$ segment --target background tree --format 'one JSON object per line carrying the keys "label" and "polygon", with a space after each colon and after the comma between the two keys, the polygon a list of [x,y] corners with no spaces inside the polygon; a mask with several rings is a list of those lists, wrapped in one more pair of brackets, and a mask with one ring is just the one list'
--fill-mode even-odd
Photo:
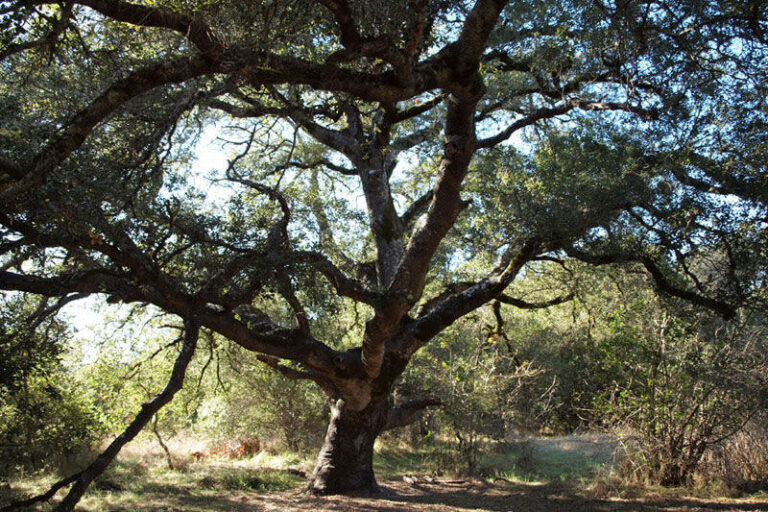
{"label": "background tree", "polygon": [[66,327],[63,323],[46,315],[46,309],[55,306],[47,301],[39,301],[23,296],[4,296],[0,313],[0,359],[3,363],[0,373],[0,456],[5,461],[0,472],[3,476],[60,464],[89,452],[91,445],[105,430],[88,400],[82,398],[83,388],[67,378],[61,359],[70,340]]}
{"label": "background tree", "polygon": [[[165,390],[145,406],[125,431],[91,467],[62,482],[75,484],[58,509],[69,510],[116,453],[180,387],[201,326],[261,355],[262,362],[286,376],[315,382],[331,399],[330,425],[310,485],[315,492],[374,491],[373,443],[379,433],[423,400],[393,406],[389,396],[415,352],[458,319],[493,300],[523,308],[541,307],[569,298],[569,287],[534,302],[514,295],[514,281],[532,261],[573,258],[593,264],[640,262],[661,291],[733,318],[741,305],[754,303],[765,276],[765,49],[766,7],[759,2],[690,2],[431,0],[387,4],[341,0],[264,1],[247,7],[238,2],[138,4],[115,0],[86,0],[73,2],[2,1],[0,158],[1,288],[65,299],[99,293],[111,301],[150,304],[185,320],[184,344]],[[231,142],[231,163],[207,185],[190,171],[195,140],[207,126]],[[353,333],[333,331],[332,318],[351,307],[365,319]]]}
{"label": "background tree", "polygon": [[606,336],[596,350],[606,381],[611,384],[594,398],[596,413],[607,423],[626,429],[624,441],[629,461],[626,466],[636,473],[631,477],[677,486],[691,482],[706,452],[738,433],[766,407],[765,363],[765,337],[760,326],[751,321],[726,325],[705,315],[665,308],[638,300],[613,316]]}

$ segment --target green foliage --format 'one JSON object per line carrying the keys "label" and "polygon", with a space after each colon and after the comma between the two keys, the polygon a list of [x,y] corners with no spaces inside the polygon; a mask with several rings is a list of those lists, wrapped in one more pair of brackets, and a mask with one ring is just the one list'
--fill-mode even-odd
{"label": "green foliage", "polygon": [[627,451],[637,475],[665,485],[679,485],[690,481],[707,449],[721,443],[740,431],[755,414],[766,407],[768,398],[765,375],[761,370],[768,361],[766,340],[754,325],[726,326],[711,325],[706,318],[686,318],[640,304],[633,304],[629,309],[615,315],[610,324],[610,331],[599,347],[601,368],[614,387],[595,397],[595,406],[604,419],[628,429]]}
{"label": "green foliage", "polygon": [[3,296],[0,311],[0,358],[2,365],[0,376],[0,459],[4,461],[0,468],[0,476],[47,467],[59,467],[91,449],[100,436],[102,429],[93,408],[60,360],[60,356],[68,340],[68,333],[62,324],[53,319],[43,319],[36,330],[32,324],[37,315],[45,309],[45,304],[37,304],[24,297]]}
{"label": "green foliage", "polygon": [[231,438],[243,435],[255,435],[272,448],[283,447],[293,451],[304,451],[315,448],[322,437],[328,414],[325,396],[308,382],[291,380],[274,376],[274,371],[237,347],[230,346],[225,349],[227,360],[219,370],[220,377],[230,383],[226,388],[221,387],[208,394],[198,414],[195,430],[213,438]]}
{"label": "green foliage", "polygon": [[48,369],[55,366],[66,342],[66,327],[58,322],[47,321],[38,332],[30,324],[35,318],[36,309],[46,307],[45,303],[39,304],[23,296],[1,295],[2,306],[0,310],[0,359],[4,363],[0,375],[0,384],[7,392],[13,392],[23,387],[27,378],[36,373],[44,373]]}
{"label": "green foliage", "polygon": [[442,462],[463,472],[482,472],[480,461],[491,440],[517,443],[521,433],[568,433],[581,428],[607,429],[620,433],[629,460],[624,468],[635,478],[670,485],[691,482],[703,459],[722,452],[726,440],[741,431],[767,400],[764,369],[768,363],[768,349],[758,314],[725,324],[718,318],[670,300],[662,300],[653,291],[642,274],[573,266],[567,271],[555,264],[532,266],[525,282],[515,285],[515,293],[530,300],[555,293],[565,274],[577,293],[573,301],[533,312],[504,308],[501,328],[488,307],[476,316],[451,327],[436,344],[425,347],[401,384],[407,390],[417,380],[446,403],[432,419],[430,437],[454,438],[456,454]]}
{"label": "green foliage", "polygon": [[296,487],[301,481],[297,476],[285,471],[266,469],[246,470],[227,470],[218,472],[213,476],[206,477],[200,480],[199,485],[205,489],[222,490],[265,492],[283,491]]}
{"label": "green foliage", "polygon": [[4,462],[1,473],[22,472],[26,469],[57,468],[87,455],[99,439],[102,427],[97,422],[90,403],[82,398],[81,390],[67,384],[68,375],[61,371],[55,374],[28,376],[22,389],[13,394],[5,394],[0,403],[0,456]]}
{"label": "green foliage", "polygon": [[[222,441],[253,435],[272,448],[284,447],[296,451],[303,451],[315,446],[321,438],[327,418],[325,397],[307,382],[276,378],[273,370],[257,360],[255,356],[206,331],[201,340],[198,353],[190,365],[184,387],[173,401],[160,411],[143,436],[160,435],[165,442],[182,433]],[[82,398],[92,404],[101,424],[113,435],[119,433],[139,410],[142,404],[161,391],[170,373],[179,343],[175,329],[161,329],[162,317],[145,321],[129,312],[125,312],[110,322],[104,330],[96,359],[80,364],[76,373],[78,381],[86,390]],[[89,340],[85,346],[93,353],[95,348]],[[112,325],[121,325],[121,330],[113,330]]]}
{"label": "green foliage", "polygon": [[[495,331],[491,325],[492,319],[479,316],[461,322],[442,335],[438,343],[428,346],[406,373],[399,389],[407,393],[409,389],[424,389],[444,402],[432,418],[435,424],[423,434],[422,442],[429,442],[442,432],[455,441],[456,452],[452,458],[453,472],[476,474],[481,450],[487,439],[504,440],[531,422],[528,416],[534,412],[530,408],[522,413],[522,396],[532,395],[546,376],[530,362],[521,360],[504,332]],[[533,399],[525,404],[541,408],[543,402]]]}
{"label": "green foliage", "polygon": [[[139,411],[142,405],[161,392],[167,381],[180,346],[179,332],[177,328],[161,328],[160,324],[164,319],[148,319],[124,310],[120,316],[127,315],[126,319],[105,317],[106,322],[97,344],[90,340],[81,340],[81,350],[87,350],[86,354],[80,354],[83,360],[73,362],[75,377],[85,390],[84,397],[92,403],[99,416],[99,421],[111,435],[120,433]],[[172,403],[162,409],[153,423],[164,436],[172,437],[179,431],[190,427],[204,390],[200,388],[194,374],[201,366],[190,365],[187,383]],[[115,325],[120,325],[124,328],[117,335],[110,333]]]}

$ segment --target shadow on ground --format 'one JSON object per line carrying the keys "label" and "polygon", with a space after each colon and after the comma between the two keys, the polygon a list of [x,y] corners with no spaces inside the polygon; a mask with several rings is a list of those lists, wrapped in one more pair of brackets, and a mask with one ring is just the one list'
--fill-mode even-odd
{"label": "shadow on ground", "polygon": [[580,496],[567,486],[554,484],[542,485],[498,481],[494,483],[470,480],[438,480],[423,478],[406,480],[396,479],[384,481],[385,494],[374,498],[339,496],[315,497],[296,490],[277,492],[216,491],[212,492],[191,488],[166,489],[129,495],[119,494],[103,496],[95,504],[84,500],[82,510],[96,512],[141,510],[147,512],[208,512],[212,511],[251,512],[263,511],[276,512],[308,511],[317,512],[420,512],[424,511],[457,512],[538,512],[635,511],[639,512],[750,511],[768,511],[768,501],[720,501],[691,498],[661,498],[599,499]]}
{"label": "shadow on ground", "polygon": [[318,498],[295,492],[258,496],[251,502],[263,510],[289,510],[386,512],[427,511],[461,512],[467,510],[497,512],[529,511],[533,512],[568,511],[645,511],[652,512],[669,511],[673,512],[712,511],[768,511],[768,501],[754,502],[723,502],[699,500],[694,498],[626,500],[613,499],[607,500],[592,499],[574,495],[567,487],[550,485],[529,485],[506,482],[491,484],[475,481],[415,481],[411,483],[392,480],[385,483],[386,495],[375,499],[359,497],[328,497]]}

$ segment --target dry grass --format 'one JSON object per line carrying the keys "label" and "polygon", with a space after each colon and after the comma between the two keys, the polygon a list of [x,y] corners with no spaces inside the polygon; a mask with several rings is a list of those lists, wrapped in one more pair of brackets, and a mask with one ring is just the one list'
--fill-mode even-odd
{"label": "dry grass", "polygon": [[[428,475],[423,471],[424,453],[383,449],[377,468],[385,494],[377,497],[313,497],[303,493],[304,479],[287,470],[311,471],[312,462],[290,454],[271,454],[263,452],[254,457],[241,460],[209,459],[195,462],[189,456],[199,445],[184,443],[175,453],[181,463],[176,471],[167,469],[162,452],[153,443],[133,446],[122,454],[117,464],[97,481],[81,503],[80,510],[91,512],[142,511],[156,512],[181,511],[187,512],[238,511],[382,511],[386,512],[427,511],[457,512],[462,511],[657,511],[686,512],[700,510],[768,511],[768,498],[755,496],[748,500],[718,499],[690,495],[690,491],[631,487],[605,476],[613,454],[613,440],[600,436],[569,436],[560,438],[528,439],[507,446],[483,460],[488,475],[483,479]],[[0,504],[6,503],[12,494],[16,497],[43,489],[55,477],[39,476],[0,483]]]}

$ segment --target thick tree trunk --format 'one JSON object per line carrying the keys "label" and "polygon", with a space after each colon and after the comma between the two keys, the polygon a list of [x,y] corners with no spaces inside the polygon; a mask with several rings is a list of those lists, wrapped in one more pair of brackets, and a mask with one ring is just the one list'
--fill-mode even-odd
{"label": "thick tree trunk", "polygon": [[387,398],[376,398],[362,411],[352,411],[346,408],[343,400],[336,400],[331,406],[331,416],[324,443],[320,452],[317,463],[309,484],[309,491],[318,494],[343,494],[352,493],[375,494],[380,491],[374,476],[373,465],[373,449],[375,440],[384,427],[387,417],[389,406]]}

